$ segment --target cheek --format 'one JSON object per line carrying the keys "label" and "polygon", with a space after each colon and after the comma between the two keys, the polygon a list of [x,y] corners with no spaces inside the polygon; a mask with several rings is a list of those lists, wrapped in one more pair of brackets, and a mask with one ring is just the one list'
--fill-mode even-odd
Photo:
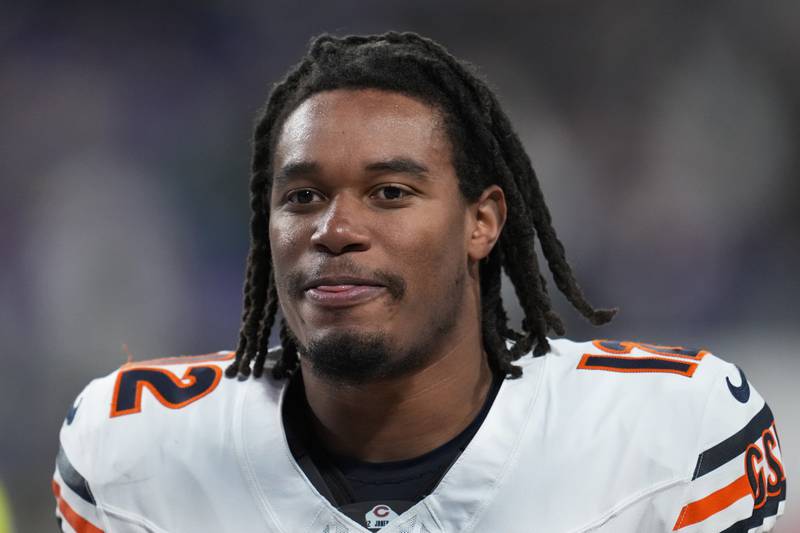
{"label": "cheek", "polygon": [[[303,243],[305,236],[305,230],[303,226],[294,222],[288,217],[282,217],[278,215],[270,218],[269,227],[270,251],[273,267],[273,273],[279,298],[280,306],[285,317],[292,323],[296,311],[291,306],[291,300],[288,295],[288,289],[285,277],[295,269],[304,248]],[[286,308],[289,303],[291,308]]]}
{"label": "cheek", "polygon": [[270,218],[269,225],[269,229],[270,251],[276,275],[276,281],[278,276],[284,273],[284,267],[291,268],[292,261],[293,263],[302,251],[302,242],[305,232],[304,226],[294,221],[289,217],[275,215]]}
{"label": "cheek", "polygon": [[439,295],[448,291],[463,269],[466,262],[466,250],[464,239],[463,216],[451,216],[434,220],[419,218],[413,223],[414,227],[398,228],[396,235],[402,242],[395,245],[397,259],[407,266],[407,282],[410,290],[414,290],[414,298],[419,306],[430,305],[432,295]]}

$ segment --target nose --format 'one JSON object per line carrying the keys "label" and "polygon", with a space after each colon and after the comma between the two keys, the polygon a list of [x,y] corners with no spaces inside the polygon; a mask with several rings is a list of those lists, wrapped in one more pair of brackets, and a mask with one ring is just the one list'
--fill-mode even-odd
{"label": "nose", "polygon": [[338,196],[329,203],[327,210],[321,216],[316,229],[312,235],[311,242],[314,247],[321,252],[333,255],[339,255],[350,252],[367,251],[370,246],[370,239],[360,212],[365,208],[355,199],[350,199],[344,196]]}

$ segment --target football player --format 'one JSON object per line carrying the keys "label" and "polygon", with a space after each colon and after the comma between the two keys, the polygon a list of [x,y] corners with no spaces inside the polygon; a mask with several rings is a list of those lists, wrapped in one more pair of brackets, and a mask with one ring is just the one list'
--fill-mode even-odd
{"label": "football player", "polygon": [[[245,282],[243,323],[236,351],[133,363],[91,383],[78,397],[64,422],[53,487],[63,531],[84,532],[426,532],[749,532],[770,530],[784,506],[786,483],[777,431],[769,408],[739,369],[704,350],[613,340],[575,342],[561,338],[565,328],[552,308],[534,249],[537,242],[560,291],[594,325],[606,324],[615,312],[590,306],[572,275],[527,154],[494,95],[473,71],[434,42],[409,32],[384,35],[316,38],[302,61],[273,90],[255,128],[251,183],[251,242]],[[525,317],[519,332],[509,326],[500,290],[503,271],[513,284]],[[279,311],[280,347],[269,351],[268,341]]]}

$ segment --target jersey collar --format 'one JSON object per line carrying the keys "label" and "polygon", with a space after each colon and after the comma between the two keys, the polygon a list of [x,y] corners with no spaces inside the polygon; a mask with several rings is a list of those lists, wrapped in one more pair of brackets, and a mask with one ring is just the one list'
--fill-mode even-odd
{"label": "jersey collar", "polygon": [[[381,533],[412,532],[467,531],[475,525],[518,457],[520,442],[528,427],[548,359],[526,356],[517,362],[524,370],[522,378],[504,381],[484,422],[465,450],[452,466],[432,493],[391,522]],[[343,531],[371,533],[333,507],[316,489],[293,458],[286,437],[281,414],[288,381],[262,380],[251,379],[241,385],[246,388],[236,408],[233,422],[234,442],[242,471],[267,523],[276,531],[287,533],[306,532]]]}

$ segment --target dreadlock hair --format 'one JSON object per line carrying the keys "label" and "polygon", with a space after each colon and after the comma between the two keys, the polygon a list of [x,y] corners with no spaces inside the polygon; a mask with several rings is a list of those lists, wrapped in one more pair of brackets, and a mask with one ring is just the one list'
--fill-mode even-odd
{"label": "dreadlock hair", "polygon": [[[315,93],[338,89],[378,89],[402,93],[425,102],[441,113],[452,149],[452,162],[459,180],[459,189],[467,200],[475,201],[490,184],[498,184],[506,193],[508,215],[505,228],[490,255],[479,266],[483,341],[492,370],[504,376],[519,377],[522,369],[512,363],[532,349],[535,357],[549,352],[547,332],[566,333],[562,321],[553,310],[534,247],[537,238],[557,287],[577,310],[595,326],[610,321],[617,309],[594,309],[585,298],[565,257],[564,248],[557,237],[535,173],[519,138],[491,90],[470,69],[433,41],[413,33],[392,32],[381,35],[336,37],[324,34],[312,40],[307,55],[274,87],[254,129],[250,189],[250,248],[247,262],[242,323],[234,362],[226,369],[226,376],[260,376],[264,370],[269,340],[279,306],[269,244],[268,227],[274,148],[283,122],[300,103]],[[280,326],[281,352],[271,371],[275,379],[287,378],[299,366],[297,344],[283,319]],[[519,332],[510,327],[501,294],[501,272],[508,275],[525,316]]]}

